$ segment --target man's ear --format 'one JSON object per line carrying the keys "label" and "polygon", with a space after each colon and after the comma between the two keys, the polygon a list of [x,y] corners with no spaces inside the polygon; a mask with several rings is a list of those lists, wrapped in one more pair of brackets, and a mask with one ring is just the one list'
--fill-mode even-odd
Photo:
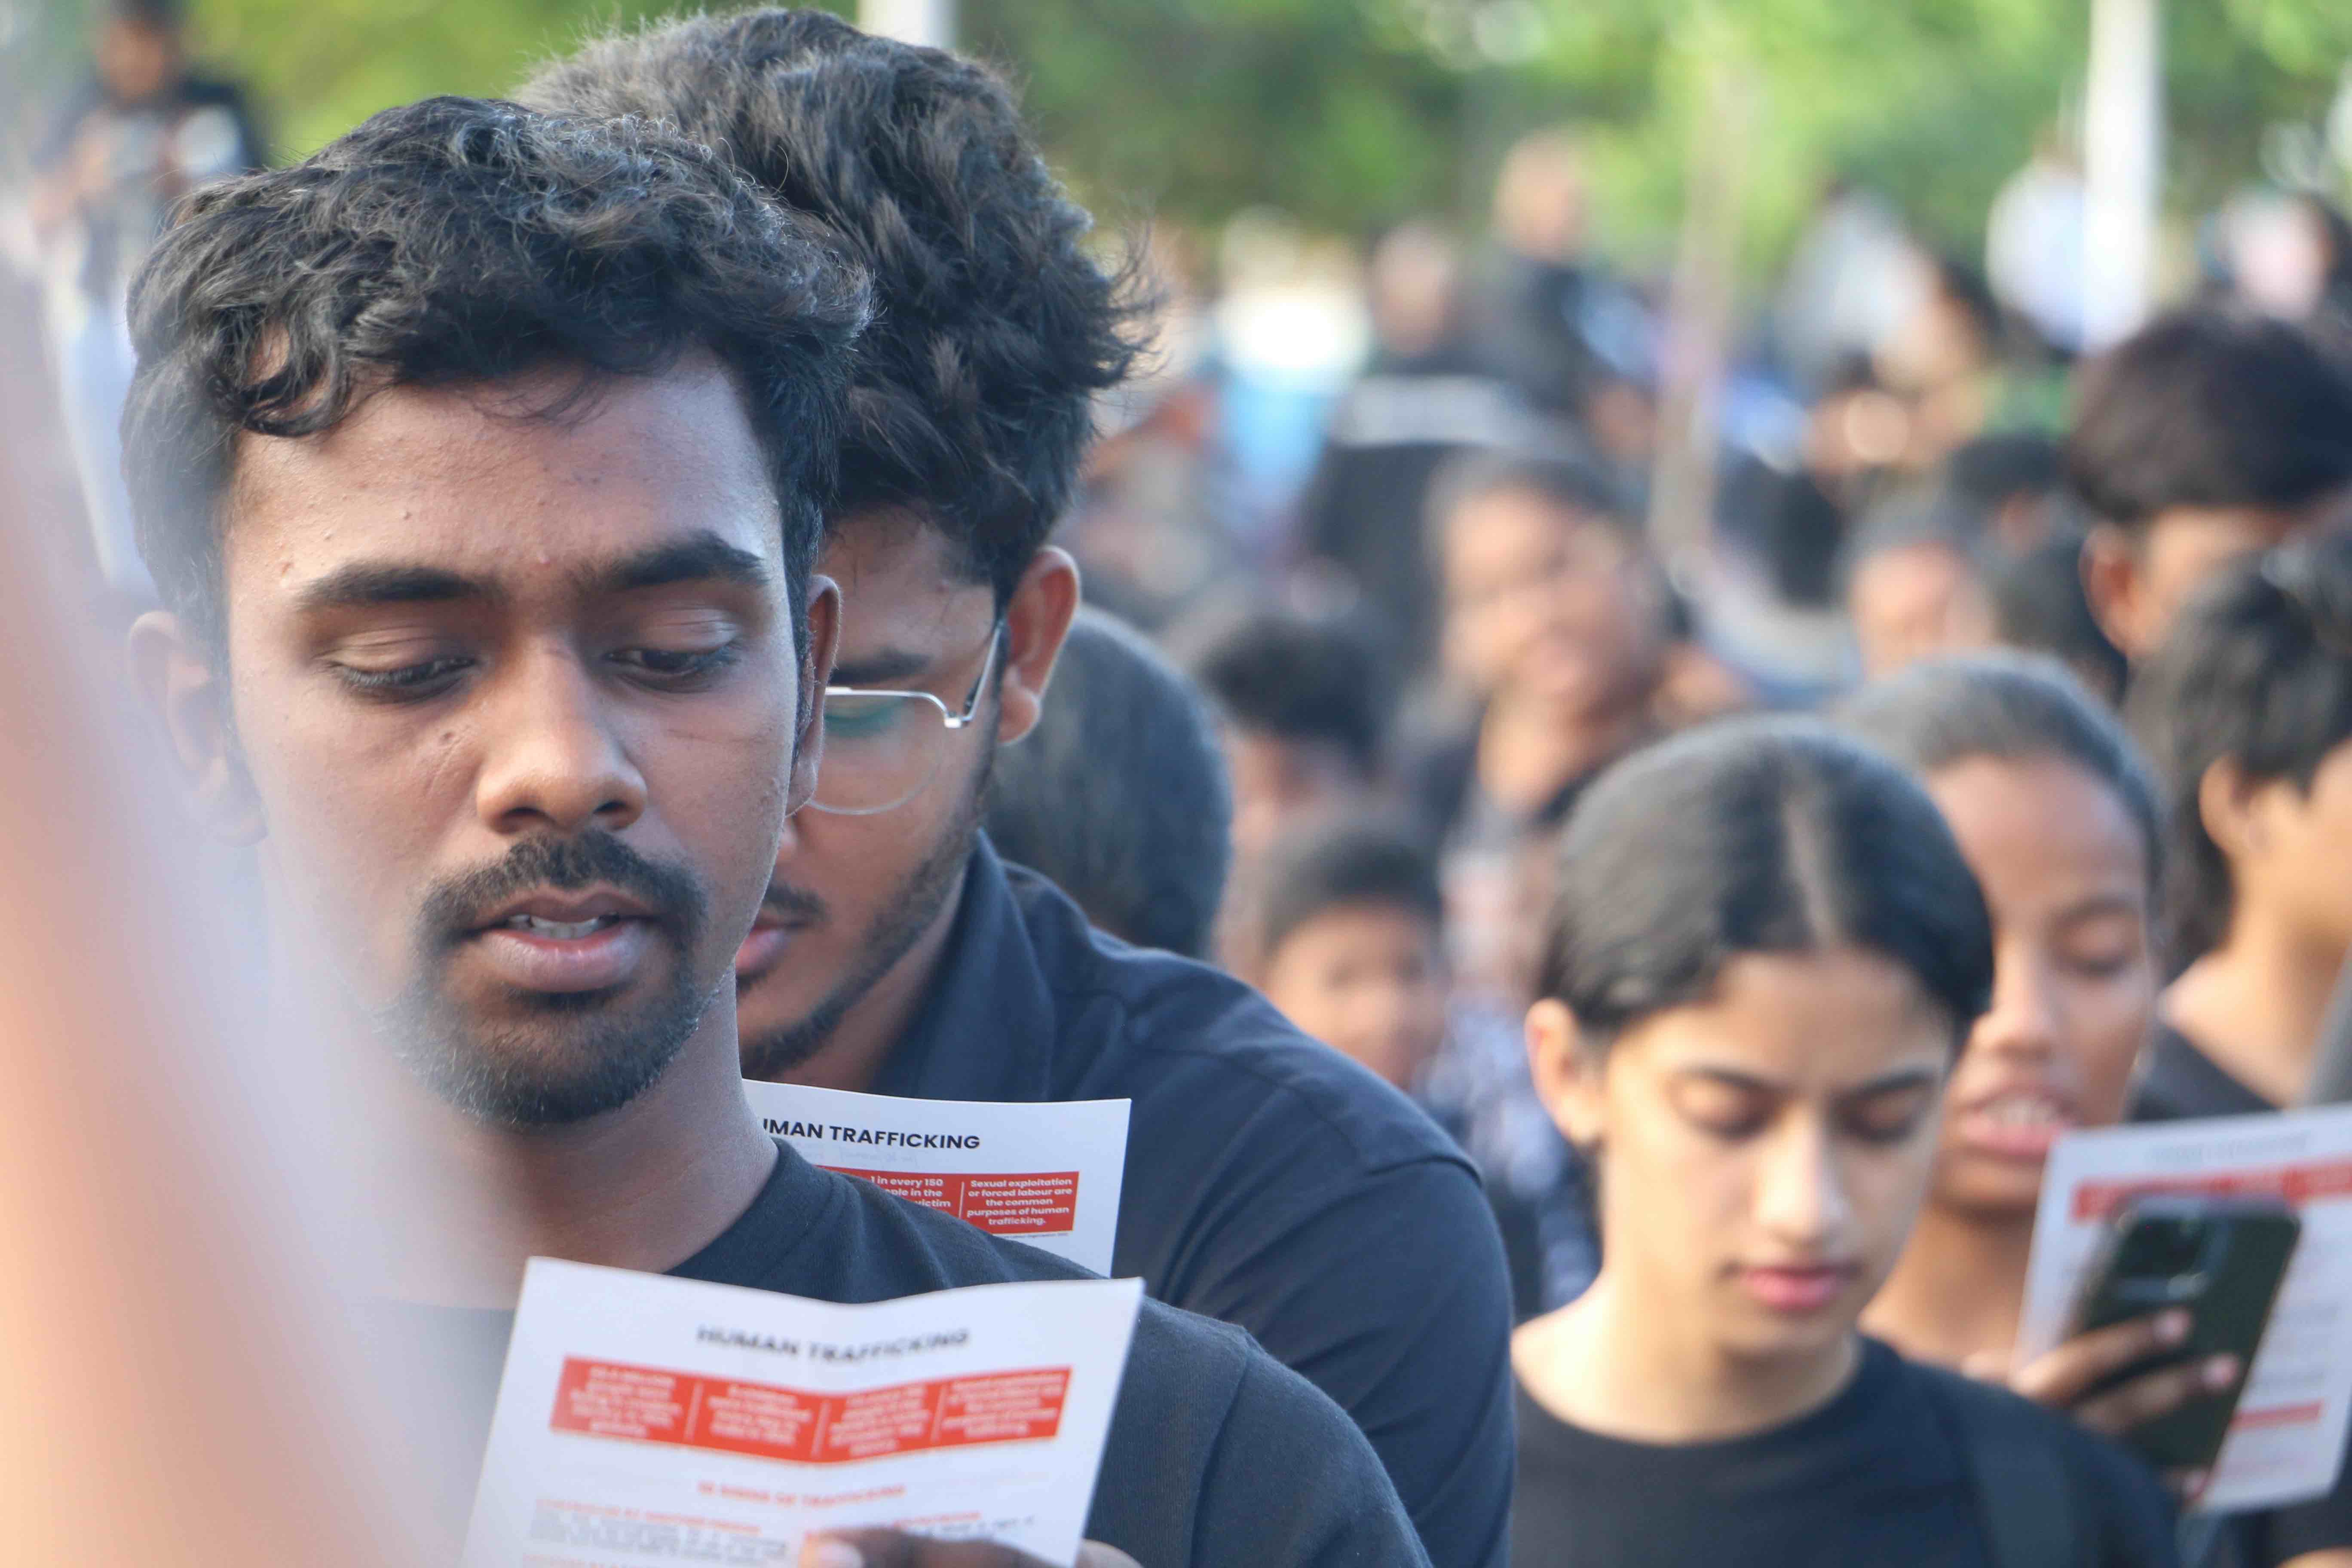
{"label": "man's ear", "polygon": [[1081,598],[1079,573],[1074,559],[1059,547],[1046,546],[1034,557],[1007,602],[1004,613],[1007,641],[1001,687],[997,742],[1005,745],[1024,737],[1037,722],[1053,671]]}
{"label": "man's ear", "polygon": [[1532,1079],[1539,1100],[1571,1144],[1587,1152],[1599,1149],[1604,1127],[1604,1058],[1589,1047],[1575,1016],[1560,1000],[1546,998],[1532,1005],[1525,1020],[1525,1037]]}
{"label": "man's ear", "polygon": [[797,813],[813,797],[822,761],[824,696],[835,659],[840,626],[841,595],[835,580],[821,574],[812,574],[805,613],[807,634],[799,672],[797,711],[786,805],[787,816]]}
{"label": "man's ear", "polygon": [[216,655],[180,616],[159,611],[142,615],[129,633],[130,667],[134,686],[157,721],[173,756],[182,771],[194,813],[208,829],[230,844],[251,845],[266,836],[265,819],[238,744],[226,683]]}
{"label": "man's ear", "polygon": [[2084,539],[2080,560],[2082,581],[2094,617],[2109,640],[2135,663],[2150,653],[2143,626],[2147,615],[2145,574],[2138,542],[2130,532],[2113,523],[2095,523]]}

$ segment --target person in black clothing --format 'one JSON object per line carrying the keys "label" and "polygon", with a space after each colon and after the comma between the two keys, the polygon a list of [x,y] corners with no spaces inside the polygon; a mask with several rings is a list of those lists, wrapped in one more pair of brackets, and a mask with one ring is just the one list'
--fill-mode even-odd
{"label": "person in black clothing", "polygon": [[2161,650],[2137,674],[2127,712],[2163,783],[2174,868],[2167,892],[2166,937],[2178,976],[2164,993],[2161,1030],[2133,1101],[2137,1121],[2252,1111],[2296,1103],[2310,1072],[2328,1001],[2352,942],[2352,883],[2342,873],[2352,848],[2352,539],[2338,535],[2304,541],[2229,568],[2190,601]]}
{"label": "person in black clothing", "polygon": [[1540,416],[1510,383],[1489,372],[1463,338],[1459,258],[1452,238],[1425,220],[1399,224],[1373,249],[1368,275],[1368,300],[1378,346],[1372,361],[1341,395],[1327,424],[1323,447],[1298,504],[1299,547],[1310,564],[1334,570],[1378,610],[1399,676],[1409,680],[1424,671],[1433,653],[1439,608],[1427,569],[1423,520],[1431,484],[1445,462],[1465,450],[1565,445],[1572,439],[1565,424]]}
{"label": "person in black clothing", "polygon": [[1133,1103],[1114,1272],[1142,1278],[1155,1298],[1236,1323],[1349,1410],[1381,1454],[1436,1563],[1457,1568],[1496,1562],[1506,1544],[1510,1457],[1507,1288],[1500,1246],[1475,1173],[1448,1139],[1402,1096],[1298,1033],[1246,987],[1203,966],[1101,938],[1051,885],[999,859],[980,827],[995,748],[1032,728],[1078,596],[1071,559],[1045,542],[1071,490],[1097,391],[1118,381],[1134,356],[1130,315],[1084,242],[1087,220],[1051,180],[1000,79],[956,56],[867,36],[823,12],[764,10],[692,19],[593,45],[524,87],[527,102],[585,114],[642,114],[722,149],[764,190],[825,222],[874,276],[880,310],[858,353],[842,483],[820,563],[845,595],[836,684],[860,695],[828,697],[825,771],[778,858],[755,929],[736,960],[744,1072],[755,1077],[922,1098],[1026,1101],[1126,1097]]}
{"label": "person in black clothing", "polygon": [[1557,814],[1589,778],[1650,736],[1668,647],[1670,597],[1664,577],[1605,478],[1584,464],[1545,458],[1475,456],[1447,472],[1432,499],[1432,542],[1445,599],[1444,643],[1449,668],[1478,704],[1469,722],[1399,759],[1399,786],[1408,812],[1440,858],[1458,966],[1466,988],[1486,994],[1506,990],[1512,868],[1532,826]]}
{"label": "person in black clothing", "polygon": [[[505,1310],[533,1253],[849,1300],[1077,1270],[808,1165],[764,1134],[742,1097],[731,970],[793,814],[810,795],[838,594],[814,568],[865,289],[814,227],[783,212],[703,149],[641,122],[563,121],[507,104],[444,98],[383,113],[298,166],[203,193],[152,258],[133,299],[141,362],[125,426],[143,552],[169,605],[134,628],[133,665],[212,823],[257,845],[285,1006],[309,1005],[367,1099],[350,1132],[381,1157],[371,1256],[389,1293],[450,1339],[474,1324],[486,1412]],[[1088,1530],[1101,1542],[1156,1564],[1420,1563],[1422,1552],[1370,1446],[1339,1409],[1234,1331],[1148,1303],[1138,1331]]]}
{"label": "person in black clothing", "polygon": [[2170,1510],[2153,1477],[2098,1439],[2003,1391],[1916,1363],[1855,1332],[1857,1317],[1894,1265],[1930,1180],[1946,1075],[1994,984],[1993,934],[1978,887],[1932,800],[1887,761],[1812,724],[1768,721],[1728,723],[1652,748],[1599,780],[1568,826],[1539,1000],[1526,1023],[1536,1082],[1567,1133],[1596,1160],[1604,1249],[1599,1278],[1576,1303],[1522,1327],[1515,1340],[1522,1438],[1513,1553],[1520,1563],[1607,1568],[1694,1563],[1898,1563],[1943,1568],[2140,1567],[2171,1562]]}
{"label": "person in black clothing", "polygon": [[2069,487],[2093,520],[2082,561],[2085,587],[2103,630],[2135,664],[2153,655],[2189,595],[2220,566],[2326,521],[2352,493],[2352,368],[2338,351],[2302,327],[2249,311],[2200,307],[2161,318],[2085,367],[2063,452]]}
{"label": "person in black clothing", "polygon": [[[2137,1122],[2261,1113],[2299,1102],[2315,1065],[2322,1022],[2352,947],[2352,895],[2342,871],[2352,847],[2352,540],[2336,534],[2302,540],[2226,568],[2189,601],[2159,651],[2136,673],[2126,714],[2163,783],[2171,869],[2165,904],[2168,955],[2179,972],[2161,998],[2159,1021],[2133,1086],[2127,1118]],[[2352,1555],[2352,1468],[2324,1499],[2233,1519],[2218,1564],[2231,1568],[2336,1568]]]}
{"label": "person in black clothing", "polygon": [[1942,812],[1986,895],[1996,942],[1995,994],[1956,1066],[1930,1194],[1895,1268],[1864,1317],[1864,1326],[1909,1355],[2007,1382],[2013,1390],[2110,1435],[2236,1386],[2241,1367],[2228,1355],[2173,1366],[2104,1388],[2106,1377],[2156,1355],[2188,1320],[2158,1316],[2092,1332],[2019,1366],[2012,1353],[2049,1149],[2068,1128],[2106,1126],[2121,1120],[2130,1075],[2153,1023],[2160,973],[2154,923],[2164,848],[2155,784],[2122,726],[2053,662],[2009,654],[1933,660],[1867,688],[1840,711],[1843,723],[1915,772]]}
{"label": "person in black clothing", "polygon": [[1037,726],[1018,747],[1006,748],[996,763],[988,806],[987,833],[1004,856],[1041,873],[1071,897],[1097,928],[1131,944],[1205,958],[1232,862],[1233,791],[1205,700],[1191,680],[1136,630],[1101,611],[1082,607],[1075,618]]}

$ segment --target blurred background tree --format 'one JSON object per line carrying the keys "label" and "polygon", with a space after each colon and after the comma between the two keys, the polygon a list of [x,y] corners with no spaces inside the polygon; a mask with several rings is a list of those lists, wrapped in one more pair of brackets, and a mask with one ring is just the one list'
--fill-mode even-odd
{"label": "blurred background tree", "polygon": [[[1104,210],[1213,225],[1247,205],[1271,204],[1325,231],[1355,232],[1417,210],[1478,223],[1492,163],[1518,131],[1564,121],[1587,128],[1605,246],[1637,266],[1658,262],[1670,246],[1707,72],[1728,59],[1754,86],[1759,109],[1746,161],[1745,262],[1754,277],[1776,262],[1824,182],[1847,175],[1884,193],[1931,239],[1974,255],[1988,201],[2043,136],[2063,133],[2083,75],[2088,0],[961,0],[963,42],[1012,70],[1066,176]],[[629,23],[675,7],[642,0],[192,0],[206,54],[255,88],[283,155],[303,153],[375,109],[434,91],[494,92],[592,26]],[[2174,0],[2166,9],[2168,206],[2199,213],[2256,169],[2290,180],[2325,171],[2324,123],[2352,43],[2352,7],[2337,0]],[[62,80],[89,0],[5,0],[0,41],[45,79]]]}

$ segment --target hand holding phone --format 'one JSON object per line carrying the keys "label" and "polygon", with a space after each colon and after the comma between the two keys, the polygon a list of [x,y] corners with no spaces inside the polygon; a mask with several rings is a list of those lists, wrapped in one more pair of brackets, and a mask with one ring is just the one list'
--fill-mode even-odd
{"label": "hand holding phone", "polygon": [[2087,1424],[2111,1432],[2163,1470],[2198,1472],[2210,1469],[2221,1448],[2300,1235],[2300,1221],[2287,1205],[2273,1199],[2153,1196],[2134,1203],[2118,1215],[2088,1275],[2070,1341],[2036,1366],[2073,1352],[2064,1372],[2080,1380],[2066,1404]]}

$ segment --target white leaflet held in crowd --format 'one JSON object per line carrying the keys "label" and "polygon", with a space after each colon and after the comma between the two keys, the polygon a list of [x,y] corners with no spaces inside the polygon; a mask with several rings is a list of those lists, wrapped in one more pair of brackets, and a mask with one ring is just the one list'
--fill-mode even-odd
{"label": "white leaflet held in crowd", "polygon": [[1050,1103],[924,1100],[760,1081],[746,1081],[746,1097],[768,1132],[791,1143],[812,1164],[873,1182],[899,1197],[956,1215],[990,1234],[1030,1244],[1106,1277],[1111,1272],[1127,1145],[1130,1100],[1123,1100]]}
{"label": "white leaflet held in crowd", "polygon": [[791,1565],[809,1531],[893,1527],[946,1539],[993,1539],[1056,1564],[1071,1564],[1079,1546],[1140,1300],[1140,1281],[1063,1280],[981,1286],[852,1307],[723,1285],[536,1258],[529,1263],[463,1559],[465,1568],[666,1568],[692,1563]]}
{"label": "white leaflet held in crowd", "polygon": [[2216,1512],[2284,1505],[2323,1495],[2333,1486],[2342,1462],[2352,1406],[2352,1356],[2343,1352],[2352,1320],[2352,1107],[2087,1130],[2061,1137],[2048,1161],[2038,1210],[2019,1339],[2021,1359],[2054,1349],[2073,1321],[2087,1271],[2112,1217],[2129,1201],[2149,1194],[2281,1197],[2298,1210],[2304,1228],[2200,1507]]}

